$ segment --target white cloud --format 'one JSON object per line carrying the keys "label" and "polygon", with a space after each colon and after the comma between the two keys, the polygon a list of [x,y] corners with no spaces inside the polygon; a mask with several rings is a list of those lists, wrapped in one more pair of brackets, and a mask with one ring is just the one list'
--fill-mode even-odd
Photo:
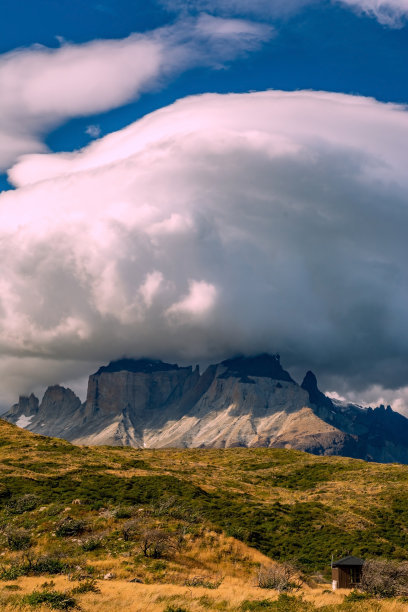
{"label": "white cloud", "polygon": [[179,301],[169,307],[165,313],[171,317],[177,316],[182,323],[186,316],[200,319],[211,311],[215,304],[217,294],[217,290],[215,286],[204,281],[196,281],[194,280],[189,282],[189,293]]}
{"label": "white cloud", "polygon": [[260,24],[241,19],[230,19],[215,17],[208,14],[201,14],[197,21],[197,30],[200,34],[212,39],[212,38],[233,39],[238,38],[241,44],[244,38],[257,42],[260,37],[269,38],[271,33],[270,28]]}
{"label": "white cloud", "polygon": [[309,367],[317,372],[322,388],[334,389],[343,395],[372,387],[395,389],[406,384],[405,365],[408,359],[407,276],[408,179],[405,162],[408,133],[408,114],[404,108],[363,98],[320,92],[268,92],[238,95],[206,95],[184,99],[72,154],[27,155],[9,172],[18,189],[0,195],[0,338],[2,385],[8,394],[28,390],[45,381],[52,383],[67,363],[67,377],[88,373],[92,364],[125,355],[150,355],[173,360],[216,360],[238,352],[281,351],[283,362],[300,378]]}
{"label": "white cloud", "polygon": [[158,77],[165,59],[163,45],[158,41],[150,40],[146,37],[135,35],[123,40],[95,41],[81,45],[65,44],[56,50],[38,46],[28,49],[17,50],[0,56],[0,89],[2,93],[0,104],[0,167],[4,168],[20,154],[32,151],[43,151],[42,135],[68,118],[102,112],[136,98],[151,80]]}
{"label": "white cloud", "polygon": [[[136,99],[145,91],[158,85],[162,79],[167,78],[174,73],[199,65],[217,66],[244,51],[249,51],[273,35],[270,27],[241,20],[236,21],[202,15],[198,19],[186,18],[173,25],[142,35],[136,33],[123,40],[98,40],[80,45],[64,43],[58,49],[50,49],[39,45],[26,49],[19,49],[0,56],[0,169],[5,169],[21,155],[30,152],[45,152],[43,138],[46,133],[70,118],[100,113],[122,105]],[[95,138],[96,126],[89,126],[88,133]]]}
{"label": "white cloud", "polygon": [[346,392],[346,396],[339,395],[337,392],[328,392],[327,394],[334,399],[344,402],[356,403],[365,407],[376,407],[382,404],[383,406],[391,405],[393,409],[405,415],[408,419],[408,386],[398,388],[397,390],[385,389],[379,385],[373,385],[362,391],[350,391]]}
{"label": "white cloud", "polygon": [[408,15],[408,0],[336,0],[339,2],[360,12],[376,18],[381,24],[387,25],[393,27],[398,27],[402,26]]}
{"label": "white cloud", "polygon": [[147,307],[150,308],[152,304],[155,297],[159,291],[162,285],[163,281],[163,276],[159,271],[154,271],[147,274],[145,280],[140,288],[140,292],[142,296],[144,302]]}
{"label": "white cloud", "polygon": [[263,19],[267,19],[288,16],[298,12],[308,6],[331,3],[346,6],[359,13],[374,17],[382,24],[392,27],[400,27],[406,19],[408,14],[408,0],[253,0],[249,2],[245,0],[187,0],[162,0],[162,4],[171,10],[181,13],[196,11],[207,11],[217,15],[228,16],[249,16]]}
{"label": "white cloud", "polygon": [[90,126],[89,124],[84,132],[92,138],[98,138],[101,134],[101,129],[100,125],[92,124]]}

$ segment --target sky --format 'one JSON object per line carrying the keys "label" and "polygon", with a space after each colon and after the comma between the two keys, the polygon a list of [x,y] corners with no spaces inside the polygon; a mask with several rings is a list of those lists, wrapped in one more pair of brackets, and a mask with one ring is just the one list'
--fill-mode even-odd
{"label": "sky", "polygon": [[0,407],[7,408],[17,397],[56,383],[69,385],[83,397],[87,376],[100,365],[123,356],[154,358],[203,365],[236,355],[278,351],[284,365],[299,382],[308,368],[316,373],[321,389],[364,405],[389,404],[408,415],[408,276],[407,272],[408,180],[406,169],[408,134],[408,0],[154,0],[145,3],[132,0],[1,0],[0,15]]}

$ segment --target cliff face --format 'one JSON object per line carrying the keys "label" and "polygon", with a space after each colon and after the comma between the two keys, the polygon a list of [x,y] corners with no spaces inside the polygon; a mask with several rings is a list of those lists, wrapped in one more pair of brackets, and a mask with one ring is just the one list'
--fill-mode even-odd
{"label": "cliff face", "polygon": [[176,402],[197,383],[199,376],[198,370],[192,371],[192,367],[169,370],[155,370],[151,372],[113,371],[103,370],[89,377],[87,399],[84,414],[85,418],[89,419],[96,415],[102,418],[111,417],[119,411],[130,409],[134,417],[140,419],[149,419],[152,412],[164,410],[170,404]]}
{"label": "cliff face", "polygon": [[137,362],[126,361],[122,366],[129,368],[123,371],[116,363],[101,369],[89,378],[87,398],[85,404],[82,408],[79,423],[70,431],[71,439],[79,443],[96,444],[127,444],[140,447],[144,446],[144,430],[148,427],[161,427],[171,418],[175,418],[180,412],[180,404],[197,384],[200,378],[198,368],[194,370],[190,367],[181,368],[160,362],[152,362],[152,367],[137,367]]}
{"label": "cliff face", "polygon": [[408,419],[388,408],[363,409],[359,406],[332,401],[319,390],[316,378],[312,372],[307,373],[300,387],[281,366],[279,356],[261,355],[256,357],[231,359],[209,367],[201,376],[198,370],[152,360],[120,360],[103,367],[89,377],[87,400],[83,405],[71,390],[58,386],[48,387],[40,405],[36,396],[24,397],[5,415],[6,419],[35,432],[60,437],[81,444],[131,445],[137,447],[195,447],[220,448],[238,446],[252,447],[259,446],[292,448],[323,455],[342,455],[384,462],[395,461],[408,463]]}

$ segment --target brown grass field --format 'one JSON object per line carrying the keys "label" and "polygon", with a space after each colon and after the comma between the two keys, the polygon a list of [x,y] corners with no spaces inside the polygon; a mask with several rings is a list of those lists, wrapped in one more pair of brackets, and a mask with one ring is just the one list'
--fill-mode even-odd
{"label": "brown grass field", "polygon": [[[277,601],[278,593],[274,591],[263,592],[258,588],[235,578],[225,577],[223,584],[213,591],[200,587],[191,588],[170,584],[155,584],[149,585],[135,584],[122,580],[98,581],[99,593],[90,593],[78,596],[80,608],[84,612],[98,611],[103,612],[163,612],[167,606],[180,607],[191,612],[202,612],[208,610],[222,610],[228,612],[239,612],[244,601]],[[304,609],[308,609],[307,603],[314,603],[314,609],[329,612],[333,611],[368,612],[406,612],[408,604],[397,600],[374,600],[352,603],[342,603],[349,591],[339,590],[334,593],[328,592],[326,584],[313,588],[304,587],[297,595],[302,597],[305,603]],[[41,588],[44,579],[23,577],[14,582],[20,589],[17,596],[4,589],[0,591],[0,609],[8,612],[13,610],[32,611],[32,606],[19,603],[20,596]],[[56,577],[52,580],[59,591],[69,590],[73,586],[66,577]],[[49,612],[50,608],[46,606],[38,606],[34,608],[39,612]],[[269,609],[261,606],[258,610]],[[301,604],[296,610],[302,610]],[[284,607],[275,609],[284,611]],[[288,612],[294,608],[289,607]]]}

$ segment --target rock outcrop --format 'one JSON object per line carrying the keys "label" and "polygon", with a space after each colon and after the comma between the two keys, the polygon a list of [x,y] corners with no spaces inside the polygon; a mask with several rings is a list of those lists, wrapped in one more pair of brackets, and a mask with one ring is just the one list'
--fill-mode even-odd
{"label": "rock outcrop", "polygon": [[[21,396],[18,403],[14,405],[4,417],[7,420],[37,433],[65,438],[64,432],[68,432],[72,425],[72,420],[75,419],[81,407],[81,401],[71,390],[55,384],[47,389],[42,400],[41,404],[36,396],[32,394],[29,397]],[[50,431],[55,432],[50,435]]]}
{"label": "rock outcrop", "polygon": [[21,397],[4,418],[37,433],[60,437],[79,444],[130,445],[136,447],[192,447],[221,448],[238,446],[251,447],[259,446],[292,448],[322,455],[341,455],[383,462],[398,461],[408,464],[408,419],[382,406],[373,410],[331,400],[319,390],[315,375],[309,371],[299,386],[282,367],[279,356],[266,354],[253,357],[239,357],[211,366],[201,375],[198,368],[182,367],[157,360],[143,359],[139,360],[123,359],[102,367],[89,378],[87,398],[83,405],[72,391],[58,385],[48,388],[40,404],[36,396]]}

